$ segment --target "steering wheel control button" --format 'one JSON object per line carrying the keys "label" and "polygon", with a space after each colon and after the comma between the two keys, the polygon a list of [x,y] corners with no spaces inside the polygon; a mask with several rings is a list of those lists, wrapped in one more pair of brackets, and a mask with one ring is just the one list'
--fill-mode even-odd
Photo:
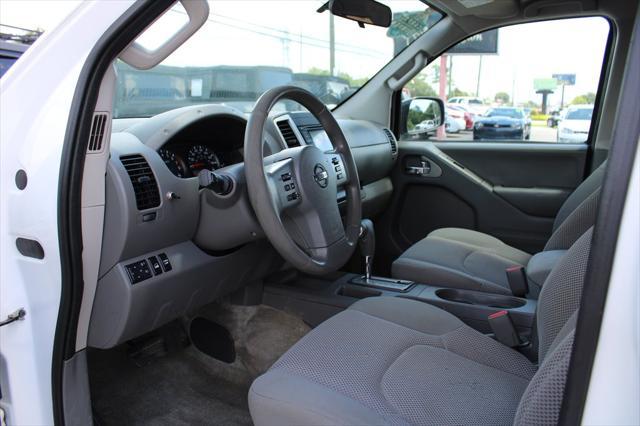
{"label": "steering wheel control button", "polygon": [[158,257],[162,265],[162,270],[163,268],[164,272],[168,272],[172,270],[172,266],[167,255],[164,253],[162,253],[158,255]]}
{"label": "steering wheel control button", "polygon": [[130,280],[132,284],[135,284],[150,278],[153,276],[148,264],[146,260],[142,260],[125,266]]}
{"label": "steering wheel control button", "polygon": [[154,275],[158,275],[162,274],[163,271],[159,261],[158,260],[155,256],[151,256],[153,257],[148,258],[149,261],[153,270]]}
{"label": "steering wheel control button", "polygon": [[299,198],[299,194],[296,192],[292,193],[287,195],[287,201],[294,201],[298,199]]}
{"label": "steering wheel control button", "polygon": [[322,188],[326,188],[328,186],[329,176],[327,170],[319,163],[315,165],[314,170],[314,179],[317,184]]}
{"label": "steering wheel control button", "polygon": [[333,157],[331,160],[332,164],[335,165],[339,165],[340,163],[340,159],[339,161],[338,157]]}
{"label": "steering wheel control button", "polygon": [[291,190],[291,186],[290,184],[286,184],[284,187],[285,191],[289,191]]}

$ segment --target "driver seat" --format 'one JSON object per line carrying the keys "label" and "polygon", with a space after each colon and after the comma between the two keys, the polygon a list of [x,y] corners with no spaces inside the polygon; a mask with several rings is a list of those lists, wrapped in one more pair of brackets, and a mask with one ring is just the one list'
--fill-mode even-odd
{"label": "driver seat", "polygon": [[522,354],[473,329],[446,311],[418,301],[397,297],[374,297],[362,300],[318,326],[285,353],[266,373],[255,380],[249,392],[249,407],[256,426],[269,425],[371,424],[382,425],[438,424],[510,424],[557,423],[572,349],[576,321],[591,242],[591,228],[573,244],[549,275],[540,295],[536,316],[539,368]]}

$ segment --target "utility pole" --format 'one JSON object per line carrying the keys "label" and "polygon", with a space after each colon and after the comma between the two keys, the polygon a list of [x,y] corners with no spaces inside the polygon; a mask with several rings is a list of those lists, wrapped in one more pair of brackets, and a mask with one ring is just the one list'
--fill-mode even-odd
{"label": "utility pole", "polygon": [[281,38],[282,42],[282,53],[283,57],[282,61],[284,67],[291,67],[290,60],[290,40],[288,31],[285,31],[285,36]]}
{"label": "utility pole", "polygon": [[476,97],[479,97],[480,81],[481,77],[482,61],[483,56],[481,55],[479,55],[478,74],[477,78]]}
{"label": "utility pole", "polygon": [[329,24],[330,40],[329,44],[330,44],[329,48],[330,52],[330,75],[333,76],[335,75],[335,35],[334,18],[333,14],[329,13]]}
{"label": "utility pole", "polygon": [[[446,104],[446,99],[447,99],[445,91],[446,87],[447,71],[447,55],[441,55],[440,59],[439,76],[439,96]],[[443,110],[444,116],[442,117],[443,121],[437,129],[437,138],[441,140],[446,138],[445,126],[446,116],[446,112]]]}
{"label": "utility pole", "polygon": [[448,79],[447,83],[448,83],[447,97],[451,97],[452,81],[453,73],[452,75],[453,67],[453,55],[447,55],[449,59]]}

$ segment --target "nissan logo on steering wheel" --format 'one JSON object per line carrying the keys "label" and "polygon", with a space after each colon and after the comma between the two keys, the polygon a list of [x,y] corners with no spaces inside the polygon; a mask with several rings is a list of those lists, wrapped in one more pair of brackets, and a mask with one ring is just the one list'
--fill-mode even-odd
{"label": "nissan logo on steering wheel", "polygon": [[328,185],[328,173],[324,167],[320,164],[316,164],[314,168],[314,179],[317,184],[322,188],[326,188]]}

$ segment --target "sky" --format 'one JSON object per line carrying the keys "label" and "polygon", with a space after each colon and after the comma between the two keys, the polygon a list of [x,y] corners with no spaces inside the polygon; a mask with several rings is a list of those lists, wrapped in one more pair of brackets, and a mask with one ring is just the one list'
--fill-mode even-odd
{"label": "sky", "polygon": [[[211,15],[205,26],[164,62],[176,66],[244,65],[268,65],[289,67],[295,72],[305,72],[312,68],[329,69],[329,15],[314,12],[325,0],[300,0],[266,1],[235,0],[211,2]],[[492,99],[497,91],[505,91],[518,102],[541,100],[533,88],[533,78],[550,78],[553,73],[576,73],[576,85],[565,87],[565,100],[569,101],[578,95],[596,91],[609,26],[603,18],[583,18],[571,20],[526,24],[500,29],[498,55],[483,55],[479,96]],[[345,72],[355,78],[370,77],[393,57],[393,40],[386,35],[386,29],[368,26],[364,31],[351,21],[335,18],[336,52],[336,72]],[[0,0],[0,23],[34,29],[51,30],[81,2],[74,0]],[[479,57],[458,55],[453,58],[453,86],[476,95]],[[183,8],[177,6],[160,20],[140,39],[140,43],[150,46],[159,44],[171,28],[175,28],[186,19]],[[416,0],[387,0],[394,12],[425,9],[423,5]],[[550,97],[550,105],[560,103],[559,90]]]}

